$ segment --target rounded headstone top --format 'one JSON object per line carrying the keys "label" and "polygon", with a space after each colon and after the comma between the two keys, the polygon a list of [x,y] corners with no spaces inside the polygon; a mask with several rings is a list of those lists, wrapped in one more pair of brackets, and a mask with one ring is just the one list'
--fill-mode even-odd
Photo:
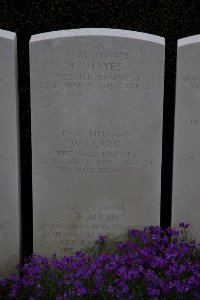
{"label": "rounded headstone top", "polygon": [[14,40],[16,36],[16,33],[5,30],[0,29],[0,38],[6,38],[4,39]]}
{"label": "rounded headstone top", "polygon": [[57,38],[73,37],[80,36],[109,36],[126,38],[130,38],[147,41],[156,43],[164,45],[165,44],[165,40],[164,38],[159,36],[141,32],[127,30],[119,29],[97,28],[84,28],[80,29],[76,29],[64,30],[55,31],[44,33],[33,35],[31,38],[30,43],[45,40]]}
{"label": "rounded headstone top", "polygon": [[178,40],[178,47],[180,47],[196,43],[199,43],[200,41],[200,34],[196,35],[195,35],[183,38]]}

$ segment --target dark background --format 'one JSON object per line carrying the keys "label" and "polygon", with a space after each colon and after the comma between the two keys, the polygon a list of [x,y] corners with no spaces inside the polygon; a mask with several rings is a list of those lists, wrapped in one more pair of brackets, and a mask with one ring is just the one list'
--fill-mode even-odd
{"label": "dark background", "polygon": [[9,30],[17,33],[18,43],[19,87],[19,98],[20,120],[21,133],[20,137],[21,143],[21,177],[22,207],[22,247],[23,257],[26,257],[32,253],[32,197],[31,174],[31,136],[30,113],[30,95],[29,72],[29,51],[28,46],[31,35],[39,33],[57,30],[77,28],[95,27],[124,29],[149,33],[165,37],[166,41],[165,87],[164,104],[163,143],[162,176],[161,201],[161,225],[165,227],[170,225],[171,217],[172,164],[173,156],[173,131],[174,119],[175,85],[176,51],[177,39],[191,35],[200,34],[200,0],[177,0],[96,0],[44,0],[28,1],[0,0],[0,29]]}

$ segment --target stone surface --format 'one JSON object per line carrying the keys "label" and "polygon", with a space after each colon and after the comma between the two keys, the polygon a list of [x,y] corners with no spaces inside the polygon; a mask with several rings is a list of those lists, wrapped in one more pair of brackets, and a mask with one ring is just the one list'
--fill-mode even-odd
{"label": "stone surface", "polygon": [[199,99],[200,91],[200,35],[197,35],[182,39],[178,41],[177,73],[176,94],[175,124],[174,147],[174,164],[173,181],[172,214],[172,224],[175,225],[183,221],[191,223],[191,233],[200,239],[200,156],[199,158],[200,150],[200,97]]}
{"label": "stone surface", "polygon": [[161,149],[164,63],[164,38],[147,34],[122,30],[104,29],[79,29],[46,33],[33,36],[30,42],[31,92],[32,128],[33,193],[34,251],[41,254],[51,256],[55,253],[58,257],[89,246],[102,234],[117,236],[126,232],[129,226],[140,226],[152,224],[159,224],[160,214]]}
{"label": "stone surface", "polygon": [[18,122],[18,103],[17,80],[17,63],[16,34],[8,31],[0,30],[0,166],[1,164],[0,173],[0,277],[7,276],[10,272],[15,270],[15,264],[19,261],[20,253],[20,230],[19,217],[20,213],[19,196],[19,155]]}

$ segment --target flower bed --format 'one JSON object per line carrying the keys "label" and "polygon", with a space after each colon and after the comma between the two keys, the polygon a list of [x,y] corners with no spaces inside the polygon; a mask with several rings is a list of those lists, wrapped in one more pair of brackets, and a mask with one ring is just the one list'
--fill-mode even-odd
{"label": "flower bed", "polygon": [[11,274],[9,279],[0,280],[0,299],[10,299],[29,300],[44,299],[49,300],[54,299],[58,300],[71,299],[122,299],[126,300],[163,299],[186,299],[190,300],[195,299],[200,299],[200,245],[194,240],[187,241],[187,230],[188,224],[181,223],[179,231],[171,228],[163,230],[158,226],[149,226],[143,230],[133,229],[129,231],[126,237],[120,241],[110,240],[102,235],[90,251],[78,252],[73,256],[66,256],[61,259],[50,259],[37,255],[33,255],[25,263],[22,268],[18,267],[21,275]]}

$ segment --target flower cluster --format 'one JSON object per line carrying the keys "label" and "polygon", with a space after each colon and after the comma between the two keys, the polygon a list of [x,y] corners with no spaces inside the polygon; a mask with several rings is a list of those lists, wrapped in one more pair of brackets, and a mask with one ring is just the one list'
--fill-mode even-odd
{"label": "flower cluster", "polygon": [[188,224],[181,223],[179,231],[169,228],[164,230],[157,226],[151,226],[147,227],[142,230],[135,229],[129,230],[127,237],[123,240],[112,243],[112,247],[108,246],[110,241],[105,237],[101,235],[95,246],[99,247],[97,252],[77,252],[72,256],[66,256],[61,259],[50,259],[36,255],[32,255],[19,271],[19,275],[15,274],[11,274],[9,279],[0,280],[0,299],[14,299],[27,300],[46,299],[50,300],[79,299],[101,299],[142,300],[149,299],[153,300],[162,299],[200,299],[200,245],[194,240],[187,241],[185,238]]}

